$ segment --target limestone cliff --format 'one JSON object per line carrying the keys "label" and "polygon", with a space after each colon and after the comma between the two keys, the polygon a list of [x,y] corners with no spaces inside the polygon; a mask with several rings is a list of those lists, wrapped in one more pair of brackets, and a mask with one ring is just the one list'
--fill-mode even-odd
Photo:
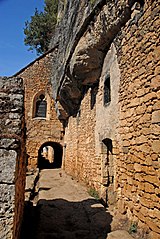
{"label": "limestone cliff", "polygon": [[[69,0],[64,3],[64,9],[60,8],[61,12],[60,16],[62,17],[57,26],[55,33],[51,43],[51,47],[55,47],[57,44],[57,51],[55,55],[56,60],[54,61],[52,83],[55,90],[54,97],[58,99],[69,115],[74,115],[76,114],[83,96],[86,86],[90,86],[96,82],[100,76],[105,55],[114,39],[126,22],[130,19],[132,11],[131,9],[136,0],[122,1],[109,1],[101,0],[92,2],[88,0],[83,1],[79,0],[75,1],[73,0]],[[141,0],[141,6],[144,4]]]}

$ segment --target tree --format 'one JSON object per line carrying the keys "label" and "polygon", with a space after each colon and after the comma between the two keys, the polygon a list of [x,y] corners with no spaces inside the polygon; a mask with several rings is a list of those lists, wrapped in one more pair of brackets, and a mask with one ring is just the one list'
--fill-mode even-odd
{"label": "tree", "polygon": [[57,21],[58,5],[58,0],[45,0],[44,12],[39,12],[36,8],[34,14],[31,18],[30,22],[28,21],[25,22],[24,34],[25,34],[24,42],[26,46],[30,46],[28,50],[32,50],[33,51],[35,49],[38,55],[43,53],[47,51],[49,46],[50,41],[53,35],[55,27]]}

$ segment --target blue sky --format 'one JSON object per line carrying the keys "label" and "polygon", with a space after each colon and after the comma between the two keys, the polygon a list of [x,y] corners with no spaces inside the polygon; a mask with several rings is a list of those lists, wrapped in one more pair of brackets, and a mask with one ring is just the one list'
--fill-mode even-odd
{"label": "blue sky", "polygon": [[18,71],[34,60],[37,56],[35,52],[28,51],[28,47],[24,45],[24,38],[23,29],[25,26],[25,21],[29,20],[30,22],[30,18],[34,13],[36,7],[40,11],[42,11],[44,6],[44,0],[0,0],[0,76],[11,76]]}

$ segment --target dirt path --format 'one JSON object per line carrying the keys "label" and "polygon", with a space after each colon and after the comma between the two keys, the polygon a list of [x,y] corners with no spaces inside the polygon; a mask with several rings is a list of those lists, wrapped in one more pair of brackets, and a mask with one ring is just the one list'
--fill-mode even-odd
{"label": "dirt path", "polygon": [[110,225],[112,218],[111,216],[99,202],[93,198],[87,193],[87,189],[78,183],[69,176],[64,173],[61,169],[45,169],[40,172],[40,176],[38,184],[39,190],[37,201],[33,203],[28,204],[26,212],[25,229],[24,228],[23,239],[27,238],[32,239],[106,239],[107,234],[110,230]]}

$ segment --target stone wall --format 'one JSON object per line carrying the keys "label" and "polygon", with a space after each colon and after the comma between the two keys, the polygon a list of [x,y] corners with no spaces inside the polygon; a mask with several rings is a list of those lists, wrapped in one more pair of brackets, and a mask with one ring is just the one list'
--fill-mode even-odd
{"label": "stone wall", "polygon": [[[69,118],[68,125],[66,129],[65,139],[66,147],[64,168],[69,173],[90,185],[100,192],[103,198],[105,190],[107,199],[115,205],[115,212],[126,219],[139,230],[139,237],[158,239],[160,235],[159,212],[159,176],[158,172],[159,162],[158,158],[160,146],[158,136],[160,132],[159,127],[159,68],[160,60],[158,36],[159,36],[159,12],[158,1],[129,1],[128,3],[124,1],[110,2],[103,1],[103,5],[96,13],[92,21],[88,21],[88,26],[78,40],[74,42],[75,44],[73,51],[69,51],[67,61],[63,62],[63,67],[59,61],[55,62],[53,68],[63,69],[58,77],[59,81],[58,98],[69,115],[74,115]],[[104,87],[104,82],[107,71],[110,71],[111,89],[111,103],[104,107],[103,103]],[[93,106],[90,94],[95,89],[96,100]],[[67,54],[63,58],[66,60]],[[99,83],[99,89],[96,88]]]}
{"label": "stone wall", "polygon": [[65,153],[64,164],[63,166],[66,172],[84,182],[91,187],[95,187],[97,190],[100,182],[99,178],[100,174],[100,163],[99,158],[96,158],[95,149],[95,136],[96,110],[95,105],[91,111],[91,102],[92,90],[88,89],[85,97],[82,102],[80,110],[77,116],[69,118],[68,127],[66,128],[64,142],[66,146]]}
{"label": "stone wall", "polygon": [[[100,194],[104,201],[108,201],[107,203],[110,205],[115,204],[115,198],[116,190],[115,186],[116,178],[116,157],[117,143],[119,140],[118,125],[119,127],[119,102],[118,104],[119,97],[120,73],[115,46],[112,44],[110,49],[107,54],[104,60],[102,71],[99,83],[99,88],[96,97],[96,128],[95,126],[96,155],[100,155],[101,163],[101,182],[100,180],[101,187]],[[104,98],[105,96],[104,91],[105,93],[105,81],[110,81],[110,102],[106,103]]]}
{"label": "stone wall", "polygon": [[119,192],[118,199],[118,210],[127,215],[130,220],[138,223],[138,227],[150,233],[150,238],[160,238],[160,213],[159,215],[160,206],[159,202],[160,198],[159,189],[160,185],[159,176],[159,161],[158,156],[160,152],[160,145],[159,136],[160,130],[159,126],[160,120],[160,106],[159,102],[160,96],[160,77],[159,79],[160,67],[159,24],[159,12],[158,1],[151,2],[149,1],[144,4],[143,14],[138,22],[134,22],[135,18],[131,20],[123,30],[121,35],[123,39],[118,51],[118,59],[121,75],[119,95],[120,116],[119,114],[120,124],[118,130],[120,135],[119,150],[117,157],[117,191]]}
{"label": "stone wall", "polygon": [[0,116],[1,120],[0,135],[0,166],[1,170],[0,175],[0,192],[1,196],[0,201],[0,238],[10,239],[11,238],[19,238],[19,236],[22,220],[23,214],[24,198],[25,176],[26,165],[25,158],[25,138],[24,115],[24,108],[23,85],[22,79],[18,78],[8,78],[0,78],[0,109],[1,113]]}
{"label": "stone wall", "polygon": [[[62,144],[63,134],[64,133],[63,124],[59,120],[55,108],[55,103],[52,97],[53,93],[53,89],[52,89],[50,81],[52,74],[54,74],[51,69],[51,62],[54,63],[54,56],[56,49],[49,52],[38,58],[23,69],[15,75],[23,78],[24,83],[25,95],[25,120],[27,131],[26,130],[27,135],[26,146],[28,162],[28,169],[36,169],[38,162],[38,151],[42,145],[48,142],[57,142],[58,144]],[[35,113],[36,101],[37,97],[41,94],[44,94],[47,104],[47,108],[46,117],[35,117]]]}
{"label": "stone wall", "polygon": [[[94,187],[99,193],[102,198],[106,203],[106,185],[109,178],[108,174],[110,166],[111,167],[114,175],[116,171],[113,169],[116,165],[112,166],[108,164],[107,159],[107,147],[104,143],[105,139],[111,139],[113,144],[112,146],[114,151],[116,152],[116,143],[118,140],[119,135],[117,131],[119,120],[118,92],[120,80],[120,74],[116,54],[116,50],[113,44],[105,59],[102,72],[99,83],[94,84],[92,87],[86,87],[85,95],[81,103],[80,109],[76,117],[70,117],[65,132],[65,136],[64,141],[66,145],[65,162],[64,169],[65,167],[66,172],[79,179],[83,181],[91,187]],[[104,84],[107,74],[111,75],[110,76],[111,82],[111,102],[104,106]],[[114,161],[116,161],[115,156],[114,157]],[[114,189],[115,192],[115,186]]]}

